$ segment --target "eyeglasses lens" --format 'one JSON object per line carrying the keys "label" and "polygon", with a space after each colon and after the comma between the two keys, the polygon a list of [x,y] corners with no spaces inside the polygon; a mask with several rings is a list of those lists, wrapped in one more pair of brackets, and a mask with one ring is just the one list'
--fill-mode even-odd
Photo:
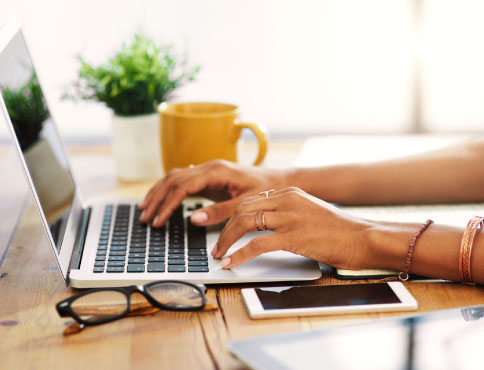
{"label": "eyeglasses lens", "polygon": [[157,301],[166,306],[173,308],[190,308],[201,307],[203,303],[203,296],[199,291],[190,285],[178,283],[158,283],[147,288],[147,292]]}
{"label": "eyeglasses lens", "polygon": [[99,291],[84,295],[80,297],[71,303],[71,309],[83,320],[91,322],[96,322],[119,316],[126,311],[128,304],[126,295],[120,292],[106,290],[108,291]]}

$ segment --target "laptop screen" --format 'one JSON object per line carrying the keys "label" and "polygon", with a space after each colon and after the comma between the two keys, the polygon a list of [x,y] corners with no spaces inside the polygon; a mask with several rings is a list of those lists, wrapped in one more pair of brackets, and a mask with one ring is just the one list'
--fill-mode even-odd
{"label": "laptop screen", "polygon": [[75,191],[75,186],[66,156],[61,141],[54,125],[34,68],[22,33],[19,29],[0,52],[0,88],[17,143],[21,150],[33,187],[40,203],[40,208],[49,224],[56,247],[59,254],[65,228],[67,217],[72,204]]}

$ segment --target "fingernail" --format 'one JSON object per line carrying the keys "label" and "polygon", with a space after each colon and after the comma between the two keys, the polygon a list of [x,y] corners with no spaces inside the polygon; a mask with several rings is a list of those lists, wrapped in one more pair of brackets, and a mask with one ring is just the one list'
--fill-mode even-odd
{"label": "fingernail", "polygon": [[225,258],[221,261],[221,266],[222,268],[226,268],[231,262],[231,258],[229,257]]}
{"label": "fingernail", "polygon": [[198,212],[194,212],[191,216],[191,221],[198,224],[206,222],[208,219],[208,215],[206,212],[202,211],[196,211]]}
{"label": "fingernail", "polygon": [[138,208],[143,208],[146,204],[146,200],[144,200],[139,204]]}
{"label": "fingernail", "polygon": [[216,255],[217,251],[217,243],[216,243],[213,248],[211,252],[211,255],[214,256]]}
{"label": "fingernail", "polygon": [[153,221],[152,224],[156,226],[157,222],[158,224],[159,216],[156,216]]}
{"label": "fingernail", "polygon": [[144,220],[145,216],[146,216],[146,212],[144,211],[143,211],[140,216],[140,220]]}

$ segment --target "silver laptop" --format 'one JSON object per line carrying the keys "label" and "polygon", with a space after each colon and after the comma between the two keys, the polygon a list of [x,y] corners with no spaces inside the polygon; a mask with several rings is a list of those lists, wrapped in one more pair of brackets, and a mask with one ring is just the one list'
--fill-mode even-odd
{"label": "silver laptop", "polygon": [[[201,200],[186,200],[162,229],[155,229],[139,223],[136,199],[101,199],[90,201],[84,199],[71,171],[65,147],[47,106],[17,18],[13,16],[0,30],[0,88],[2,92],[1,106],[50,244],[63,278],[68,285],[80,288],[130,285],[165,279],[179,279],[204,283],[228,283],[309,280],[320,278],[321,274],[317,262],[282,251],[265,254],[242,266],[229,270],[222,269],[219,261],[212,258],[210,252],[218,237],[218,231],[192,226],[188,220],[191,212],[202,205]],[[253,235],[248,235],[234,245],[229,253],[247,243]]]}

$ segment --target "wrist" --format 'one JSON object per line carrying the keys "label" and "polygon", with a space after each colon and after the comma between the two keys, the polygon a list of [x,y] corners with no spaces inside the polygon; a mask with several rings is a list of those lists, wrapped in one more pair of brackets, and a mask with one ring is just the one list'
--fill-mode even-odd
{"label": "wrist", "polygon": [[398,271],[402,270],[408,250],[408,244],[413,232],[418,228],[418,224],[400,224],[372,221],[372,226],[368,228],[366,234],[367,256],[364,268],[379,269],[389,269]]}
{"label": "wrist", "polygon": [[329,166],[318,168],[296,168],[285,171],[284,177],[287,186],[295,186],[319,198],[331,203],[346,204],[353,204],[357,198],[359,183],[358,171],[356,171],[356,166]]}

